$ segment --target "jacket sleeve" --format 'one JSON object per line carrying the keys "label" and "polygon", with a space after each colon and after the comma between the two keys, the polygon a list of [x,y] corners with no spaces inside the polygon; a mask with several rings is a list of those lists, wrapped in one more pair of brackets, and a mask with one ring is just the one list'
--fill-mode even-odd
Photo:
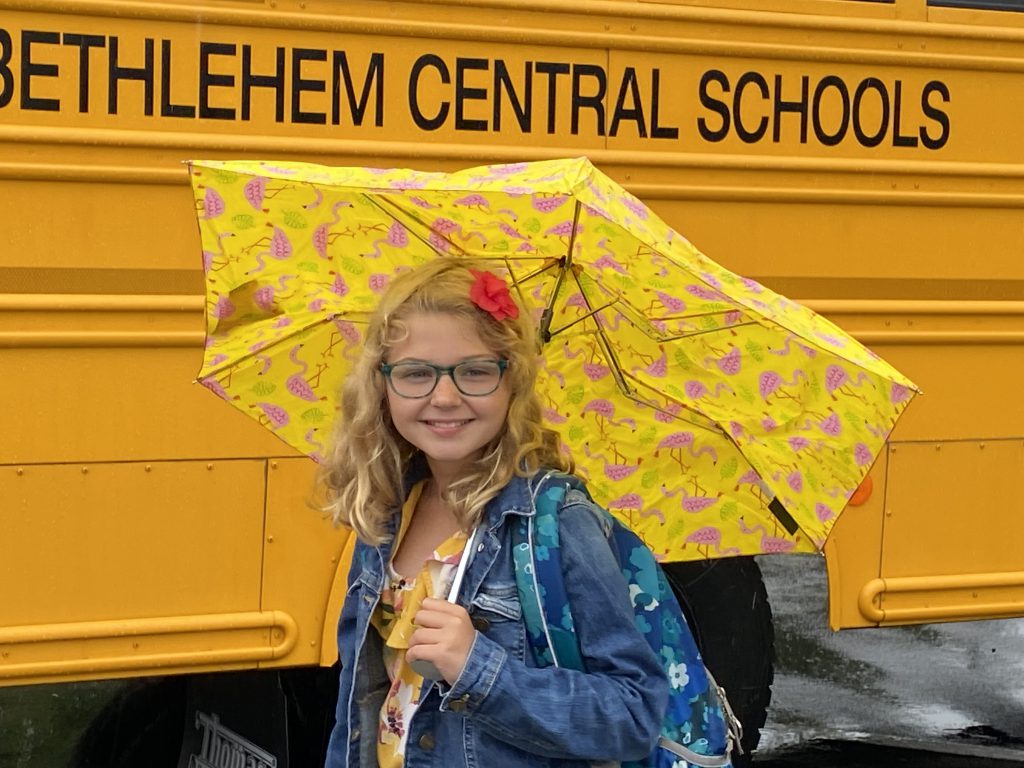
{"label": "jacket sleeve", "polygon": [[495,737],[540,756],[589,760],[639,760],[649,754],[657,740],[668,697],[668,682],[657,657],[635,625],[624,577],[589,502],[566,504],[559,513],[563,572],[586,672],[561,668],[534,668],[510,656],[505,649],[478,632],[463,672],[442,698],[442,710],[459,701],[456,707]]}

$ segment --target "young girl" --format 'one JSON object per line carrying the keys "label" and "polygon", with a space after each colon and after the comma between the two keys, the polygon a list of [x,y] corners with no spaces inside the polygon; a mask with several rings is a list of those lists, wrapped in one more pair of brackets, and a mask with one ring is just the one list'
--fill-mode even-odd
{"label": "young girl", "polygon": [[[587,672],[535,666],[528,648],[510,549],[510,531],[517,517],[533,514],[532,490],[546,469],[570,470],[555,433],[542,425],[540,404],[535,391],[537,344],[532,325],[511,296],[503,278],[468,260],[441,258],[400,276],[390,285],[368,327],[362,355],[343,386],[341,416],[324,476],[335,521],[351,526],[358,537],[338,632],[342,668],[335,724],[328,751],[327,768],[590,766],[593,761],[640,760],[654,748],[667,698],[667,682],[656,657],[636,627],[622,575],[585,496],[569,493],[559,515],[565,583]],[[462,556],[469,559],[456,604],[444,600]],[[436,673],[422,678],[425,662]]]}

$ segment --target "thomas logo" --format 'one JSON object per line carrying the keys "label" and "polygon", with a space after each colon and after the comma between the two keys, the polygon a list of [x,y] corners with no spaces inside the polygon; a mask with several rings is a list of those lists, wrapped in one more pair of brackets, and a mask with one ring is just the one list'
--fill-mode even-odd
{"label": "thomas logo", "polygon": [[209,715],[197,711],[195,726],[202,734],[202,741],[199,753],[191,755],[188,764],[188,768],[277,768],[277,757],[254,744],[221,724],[216,714]]}

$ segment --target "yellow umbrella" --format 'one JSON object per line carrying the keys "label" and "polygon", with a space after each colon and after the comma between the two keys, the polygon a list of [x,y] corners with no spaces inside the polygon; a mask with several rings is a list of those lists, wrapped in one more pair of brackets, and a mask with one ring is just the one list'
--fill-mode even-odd
{"label": "yellow umbrella", "polygon": [[202,239],[207,288],[207,347],[199,380],[299,450],[319,460],[340,386],[378,296],[394,274],[442,253],[490,260],[508,275],[524,304],[537,314],[544,354],[540,386],[548,422],[559,431],[598,500],[629,524],[667,561],[770,552],[817,550],[917,389],[901,374],[823,317],[709,260],[639,201],[582,158],[466,169],[452,174],[248,161],[194,161],[190,166]]}

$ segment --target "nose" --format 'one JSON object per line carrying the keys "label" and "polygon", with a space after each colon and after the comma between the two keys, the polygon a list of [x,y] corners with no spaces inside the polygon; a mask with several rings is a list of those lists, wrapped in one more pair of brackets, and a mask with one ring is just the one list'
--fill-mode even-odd
{"label": "nose", "polygon": [[434,390],[431,395],[431,402],[438,405],[457,404],[461,401],[461,394],[455,385],[453,376],[451,372],[446,372],[440,375]]}

